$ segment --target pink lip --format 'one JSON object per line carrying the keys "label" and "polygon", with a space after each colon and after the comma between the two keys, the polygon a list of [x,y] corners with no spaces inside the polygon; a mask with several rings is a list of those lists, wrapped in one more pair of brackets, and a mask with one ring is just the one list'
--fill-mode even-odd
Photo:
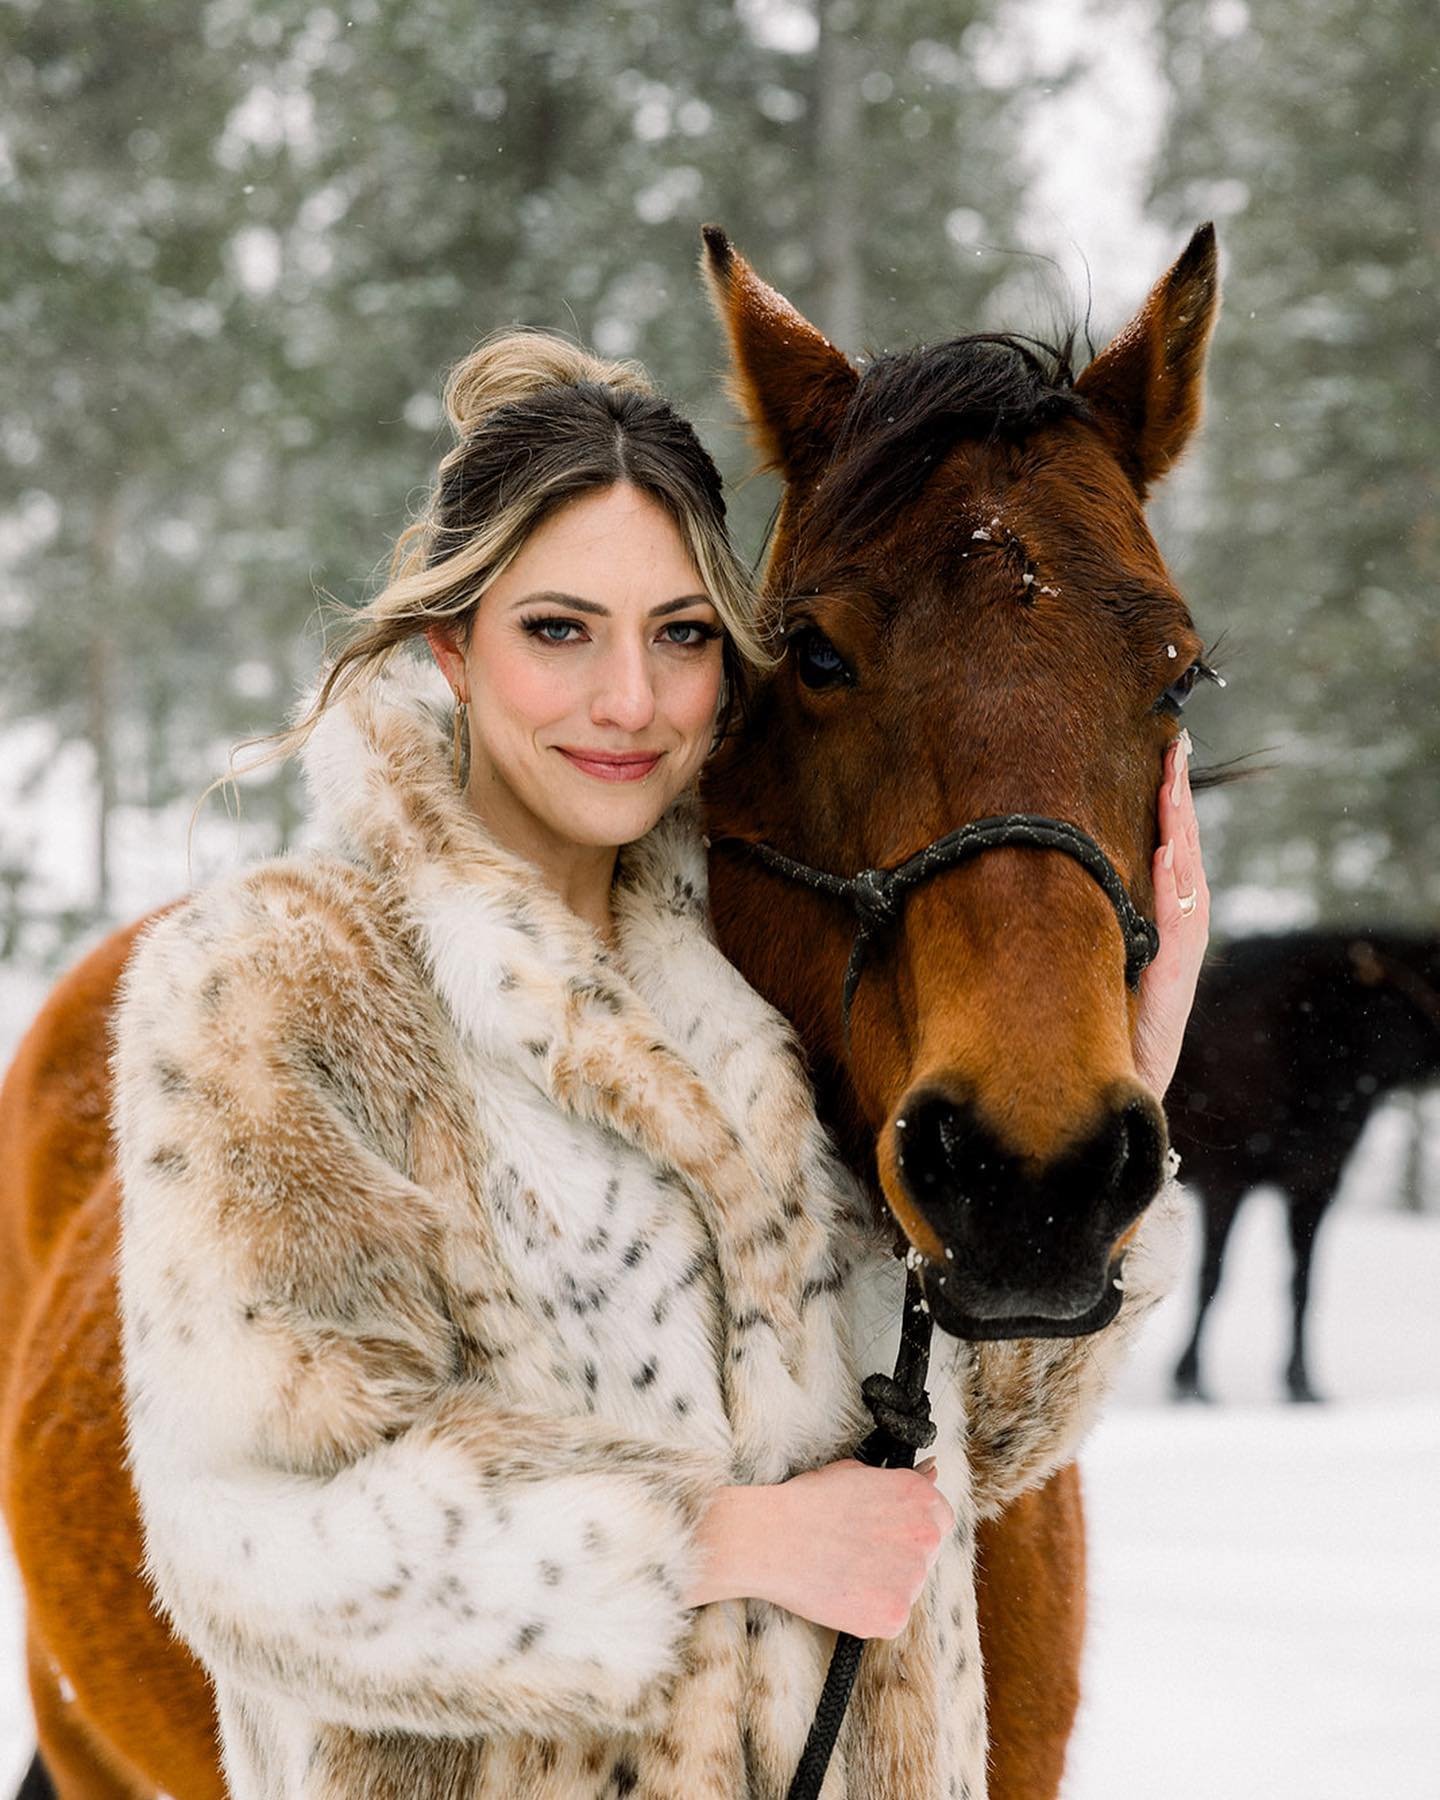
{"label": "pink lip", "polygon": [[634,781],[644,778],[656,767],[663,753],[623,753],[583,752],[556,745],[558,750],[576,767],[586,773],[606,781]]}

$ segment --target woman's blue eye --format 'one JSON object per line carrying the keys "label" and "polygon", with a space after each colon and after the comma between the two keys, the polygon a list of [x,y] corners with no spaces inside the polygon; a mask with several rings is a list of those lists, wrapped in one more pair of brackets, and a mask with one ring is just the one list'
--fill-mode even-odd
{"label": "woman's blue eye", "polygon": [[528,634],[545,642],[558,644],[571,641],[568,636],[552,635],[556,632],[568,633],[581,628],[576,621],[555,616],[530,617],[521,621],[522,629]]}
{"label": "woman's blue eye", "polygon": [[700,621],[678,621],[664,627],[666,631],[692,632],[698,635],[683,639],[673,638],[669,640],[684,647],[697,647],[719,635],[717,628]]}

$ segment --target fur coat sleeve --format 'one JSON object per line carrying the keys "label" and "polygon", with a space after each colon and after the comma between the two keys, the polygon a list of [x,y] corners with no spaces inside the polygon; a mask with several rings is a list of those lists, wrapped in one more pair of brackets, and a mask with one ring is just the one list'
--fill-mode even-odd
{"label": "fur coat sleeve", "polygon": [[[306,903],[301,884],[211,890],[153,927],[128,966],[113,1040],[123,1209],[119,1282],[130,1461],[142,1510],[149,1578],[164,1612],[210,1667],[273,1695],[304,1694],[314,1715],[352,1727],[441,1733],[631,1727],[661,1700],[694,1614],[681,1603],[694,1565],[693,1525],[725,1470],[722,1459],[554,1410],[496,1402],[485,1369],[505,1356],[506,1295],[494,1294],[492,1340],[461,1339],[442,1289],[440,1207],[430,1191],[401,1172],[406,1108],[420,1104],[366,1021],[391,999],[361,982],[361,950]],[[314,1015],[316,967],[326,969],[323,1031]]]}

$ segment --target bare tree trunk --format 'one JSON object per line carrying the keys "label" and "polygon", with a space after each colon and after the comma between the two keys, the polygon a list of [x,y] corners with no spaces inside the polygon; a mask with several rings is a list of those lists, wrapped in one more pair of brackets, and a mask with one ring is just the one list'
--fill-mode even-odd
{"label": "bare tree trunk", "polygon": [[1407,1096],[1405,1107],[1409,1123],[1405,1161],[1399,1198],[1400,1209],[1408,1212],[1419,1213],[1424,1210],[1426,1127],[1426,1112],[1423,1092],[1416,1092]]}
{"label": "bare tree trunk", "polygon": [[816,0],[819,29],[816,54],[815,142],[819,202],[816,219],[817,312],[822,328],[842,350],[852,352],[858,347],[864,302],[859,230],[863,107],[859,85],[863,70],[863,51],[857,35],[861,12],[854,0]]}
{"label": "bare tree trunk", "polygon": [[113,666],[117,645],[108,624],[114,602],[120,513],[118,498],[113,492],[97,501],[91,540],[91,630],[87,644],[88,734],[95,759],[96,794],[94,912],[98,919],[108,914],[111,888],[110,827],[116,799],[113,747]]}

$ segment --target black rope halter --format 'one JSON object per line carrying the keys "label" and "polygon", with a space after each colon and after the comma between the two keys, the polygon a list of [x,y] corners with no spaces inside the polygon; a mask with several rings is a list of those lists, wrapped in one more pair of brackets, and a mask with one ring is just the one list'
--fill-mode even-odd
{"label": "black rope halter", "polygon": [[[806,865],[765,844],[727,833],[710,840],[743,845],[779,874],[848,903],[860,916],[842,987],[842,1022],[848,1047],[851,1004],[871,939],[898,921],[906,893],[929,877],[998,847],[1061,851],[1074,859],[1095,879],[1112,905],[1125,945],[1125,981],[1132,989],[1159,949],[1157,926],[1137,910],[1116,868],[1096,841],[1074,824],[1040,815],[1018,813],[980,819],[954,829],[891,869],[867,869],[847,878]],[[907,1270],[901,1338],[894,1375],[870,1374],[861,1385],[876,1426],[855,1452],[856,1459],[876,1467],[913,1467],[915,1451],[934,1440],[926,1381],[933,1325],[914,1263]],[[814,1800],[819,1793],[851,1694],[866,1640],[839,1632],[817,1710],[786,1800]]]}
{"label": "black rope halter", "polygon": [[860,917],[845,976],[842,998],[842,1019],[847,1045],[851,1004],[871,939],[898,920],[906,893],[929,877],[998,847],[1061,851],[1074,859],[1096,880],[1113,907],[1125,944],[1125,982],[1133,988],[1158,951],[1159,939],[1156,926],[1136,909],[1116,868],[1096,841],[1074,824],[1040,815],[1017,813],[973,820],[942,836],[892,869],[870,868],[848,878],[801,863],[768,845],[729,833],[711,839],[712,843],[730,842],[745,846],[777,873],[850,904]]}

